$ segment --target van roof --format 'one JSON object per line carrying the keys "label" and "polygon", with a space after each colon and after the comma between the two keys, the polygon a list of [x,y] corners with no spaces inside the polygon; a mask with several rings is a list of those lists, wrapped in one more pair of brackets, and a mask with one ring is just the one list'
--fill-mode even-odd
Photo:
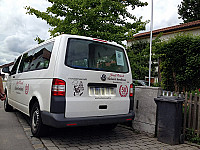
{"label": "van roof", "polygon": [[31,50],[47,43],[51,41],[53,41],[57,38],[63,37],[72,38],[77,38],[91,40],[95,41],[109,44],[114,45],[119,47],[124,48],[122,45],[118,44],[115,42],[111,42],[100,39],[89,37],[76,35],[64,34],[57,36],[53,38],[46,40],[40,44],[36,45],[33,47],[32,47],[29,49],[23,52],[22,54],[27,52]]}
{"label": "van roof", "polygon": [[78,38],[91,40],[101,42],[110,44],[122,47],[123,49],[124,47],[122,45],[118,44],[115,42],[111,42],[101,39],[89,37],[76,35],[64,34],[60,35],[61,36],[66,36],[72,38]]}

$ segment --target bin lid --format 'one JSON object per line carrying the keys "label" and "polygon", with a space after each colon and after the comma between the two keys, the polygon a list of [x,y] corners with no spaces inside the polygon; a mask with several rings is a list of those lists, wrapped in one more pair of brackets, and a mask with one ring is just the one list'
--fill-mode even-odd
{"label": "bin lid", "polygon": [[180,103],[181,101],[181,104],[184,100],[184,98],[173,96],[161,96],[153,99],[155,100],[153,101],[158,102],[165,102],[176,103]]}

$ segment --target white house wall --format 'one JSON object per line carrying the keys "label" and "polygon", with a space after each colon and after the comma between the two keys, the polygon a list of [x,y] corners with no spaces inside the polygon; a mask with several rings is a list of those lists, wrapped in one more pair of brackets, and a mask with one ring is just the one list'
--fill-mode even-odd
{"label": "white house wall", "polygon": [[[197,29],[193,30],[181,32],[174,33],[168,34],[165,35],[165,34],[162,35],[160,39],[163,40],[167,40],[173,37],[178,34],[182,33],[186,33],[187,35],[187,33],[195,35],[200,35],[200,29]],[[148,38],[140,39],[128,42],[127,43],[127,47],[129,47],[136,41],[148,41],[149,42],[150,41],[150,37]],[[153,37],[153,41],[155,38],[157,37]]]}

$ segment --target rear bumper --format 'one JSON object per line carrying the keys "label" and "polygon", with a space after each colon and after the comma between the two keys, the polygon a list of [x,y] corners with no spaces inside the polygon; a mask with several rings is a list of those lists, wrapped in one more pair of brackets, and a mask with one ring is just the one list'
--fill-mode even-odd
{"label": "rear bumper", "polygon": [[121,123],[128,122],[134,119],[135,115],[134,112],[130,112],[129,114],[121,115],[104,116],[96,117],[91,117],[73,118],[66,118],[65,119],[64,114],[61,114],[51,113],[43,111],[41,114],[42,120],[45,125],[47,125],[58,128],[61,128],[69,126],[82,126],[93,125],[106,124]]}

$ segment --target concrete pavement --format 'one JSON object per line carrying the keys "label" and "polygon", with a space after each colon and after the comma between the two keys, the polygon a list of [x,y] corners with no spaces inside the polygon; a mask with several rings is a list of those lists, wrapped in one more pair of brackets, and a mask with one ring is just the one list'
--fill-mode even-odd
{"label": "concrete pavement", "polygon": [[111,131],[100,130],[99,128],[83,127],[76,128],[56,129],[52,129],[50,133],[47,137],[43,137],[39,138],[32,137],[30,126],[28,124],[24,115],[18,111],[9,113],[4,112],[2,102],[0,102],[0,150],[61,150],[196,150],[200,149],[200,145],[197,145],[189,143],[182,144],[173,146],[159,142],[158,143],[157,138],[149,137],[144,134],[140,134],[135,132],[130,128],[120,125],[115,129]]}
{"label": "concrete pavement", "polygon": [[185,144],[175,145],[173,146],[157,141],[157,138],[149,137],[144,134],[140,134],[125,126],[119,125],[115,130],[111,131],[100,130],[99,128],[85,127],[72,128],[60,129],[52,129],[50,133],[47,137],[36,138],[32,137],[30,127],[25,120],[21,113],[16,113],[19,119],[19,120],[22,125],[27,136],[33,145],[36,150],[200,150],[200,145],[193,144],[186,142]]}
{"label": "concrete pavement", "polygon": [[30,141],[27,137],[15,113],[16,112],[5,112],[3,107],[3,103],[4,102],[0,101],[0,150],[34,150],[34,149]]}

